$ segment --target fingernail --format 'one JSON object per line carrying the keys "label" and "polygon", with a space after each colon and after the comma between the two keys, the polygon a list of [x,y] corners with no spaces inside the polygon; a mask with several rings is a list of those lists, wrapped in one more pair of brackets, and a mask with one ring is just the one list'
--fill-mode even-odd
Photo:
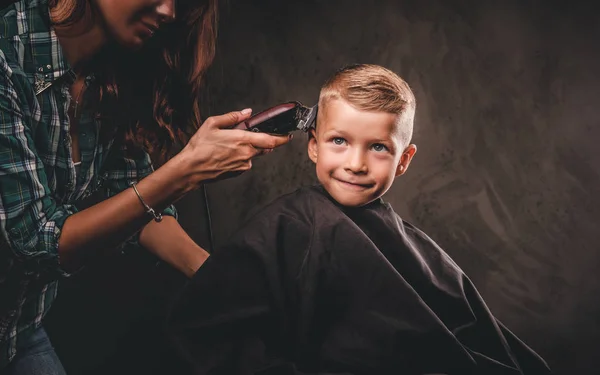
{"label": "fingernail", "polygon": [[289,134],[288,137],[290,140],[293,138],[293,134]]}
{"label": "fingernail", "polygon": [[251,113],[252,111],[252,109],[250,108],[246,108],[247,109],[243,109],[241,112],[241,114],[245,115]]}

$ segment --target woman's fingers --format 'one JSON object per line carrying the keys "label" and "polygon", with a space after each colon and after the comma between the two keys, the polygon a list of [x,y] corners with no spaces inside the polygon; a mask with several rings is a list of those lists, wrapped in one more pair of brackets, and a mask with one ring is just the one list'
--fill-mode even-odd
{"label": "woman's fingers", "polygon": [[257,133],[233,128],[251,116],[251,109],[241,111],[235,111],[207,118],[188,144],[187,148],[195,161],[199,171],[208,176],[206,180],[223,179],[238,175],[252,168],[252,160],[256,157],[270,153],[276,148],[288,143],[292,139],[292,135],[274,135],[263,133]]}
{"label": "woman's fingers", "polygon": [[230,128],[245,120],[251,116],[252,111],[249,107],[241,111],[235,111],[216,116],[209,117],[204,121],[203,126],[213,128]]}
{"label": "woman's fingers", "polygon": [[216,116],[211,116],[203,123],[203,127],[225,129],[231,129],[231,134],[241,137],[241,143],[249,144],[258,149],[273,149],[288,143],[292,137],[291,135],[272,135],[264,133],[256,133],[245,130],[237,129],[232,129],[234,127],[251,116],[252,110],[248,108],[241,111],[235,111]]}
{"label": "woman's fingers", "polygon": [[292,139],[292,135],[272,135],[264,133],[257,133],[246,131],[243,142],[251,145],[257,149],[274,149],[288,143]]}
{"label": "woman's fingers", "polygon": [[260,149],[260,154],[259,152],[258,156],[263,155],[269,154],[269,153],[273,152],[274,149]]}

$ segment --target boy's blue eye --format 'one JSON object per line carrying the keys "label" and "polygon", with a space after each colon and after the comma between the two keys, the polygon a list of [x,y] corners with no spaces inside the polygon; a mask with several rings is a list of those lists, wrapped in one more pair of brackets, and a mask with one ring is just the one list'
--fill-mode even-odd
{"label": "boy's blue eye", "polygon": [[385,145],[381,144],[375,144],[372,146],[375,151],[379,152],[387,150],[387,147]]}
{"label": "boy's blue eye", "polygon": [[337,145],[341,145],[344,144],[345,140],[343,138],[339,137],[336,137],[332,139],[333,143]]}

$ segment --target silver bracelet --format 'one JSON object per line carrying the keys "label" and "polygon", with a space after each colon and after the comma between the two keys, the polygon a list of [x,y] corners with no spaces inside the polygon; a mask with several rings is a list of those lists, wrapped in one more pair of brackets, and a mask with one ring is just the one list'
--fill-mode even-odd
{"label": "silver bracelet", "polygon": [[155,210],[149,206],[148,206],[139,193],[136,186],[136,182],[134,181],[135,182],[131,182],[130,186],[132,187],[139,199],[142,204],[146,210],[146,214],[147,213],[153,217],[156,222],[158,222],[162,221],[162,214],[160,213],[157,214]]}

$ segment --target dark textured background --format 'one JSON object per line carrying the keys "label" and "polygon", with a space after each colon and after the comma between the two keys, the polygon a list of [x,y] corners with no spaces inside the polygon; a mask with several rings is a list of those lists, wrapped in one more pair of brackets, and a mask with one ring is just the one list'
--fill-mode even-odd
{"label": "dark textured background", "polygon": [[[409,170],[384,197],[407,220],[422,228],[457,261],[476,284],[494,314],[546,359],[558,374],[597,374],[600,331],[600,215],[598,154],[593,151],[599,139],[600,57],[600,27],[591,2],[525,1],[388,0],[368,1],[283,0],[230,1],[222,16],[217,58],[209,76],[205,106],[210,115],[251,106],[255,111],[291,99],[313,104],[323,80],[344,64],[357,62],[382,64],[401,74],[414,89],[418,102],[415,139],[419,150]],[[68,281],[47,323],[54,342],[70,373],[174,373],[175,364],[160,333],[161,307],[182,281],[166,269],[152,269],[151,262],[120,260],[93,267],[82,278]],[[306,155],[306,140],[298,133],[292,144],[256,161],[254,170],[238,178],[208,186],[208,191],[216,244],[222,243],[241,221],[266,202],[301,185],[315,182],[314,170]],[[194,193],[178,203],[183,224],[200,243],[208,245],[201,193]]]}

